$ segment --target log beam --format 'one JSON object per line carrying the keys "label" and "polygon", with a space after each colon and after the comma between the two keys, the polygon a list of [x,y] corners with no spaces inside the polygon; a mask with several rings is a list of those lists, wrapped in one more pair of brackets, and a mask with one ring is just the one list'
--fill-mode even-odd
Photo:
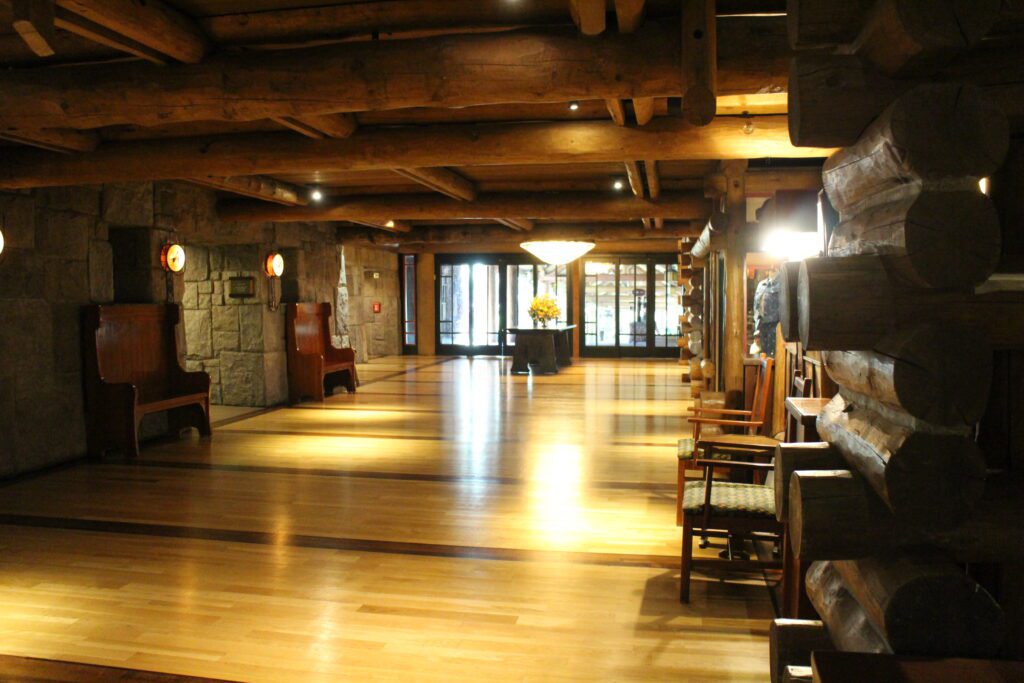
{"label": "log beam", "polygon": [[230,202],[218,205],[218,213],[224,221],[263,221],[290,222],[405,219],[412,220],[465,219],[539,218],[571,220],[592,220],[639,219],[654,215],[677,220],[698,220],[710,213],[710,204],[695,193],[665,193],[657,203],[637,197],[610,196],[604,193],[496,193],[480,195],[475,201],[454,200],[447,197],[432,195],[352,196],[336,204],[293,208],[273,207],[262,203]]}
{"label": "log beam", "polygon": [[209,42],[192,19],[159,0],[148,0],[141,2],[134,0],[56,0],[59,7],[92,23],[180,62],[198,63],[206,56]]}
{"label": "log beam", "polygon": [[391,233],[407,233],[411,232],[412,228],[411,224],[407,221],[390,219],[380,221],[350,220],[348,222],[385,231]]}
{"label": "log beam", "polygon": [[[89,65],[70,70],[55,70],[42,80],[35,74],[16,71],[0,73],[0,126],[91,128],[122,124],[148,126],[196,120],[248,120],[417,107],[462,107],[478,105],[677,96],[683,91],[679,63],[679,30],[665,23],[648,21],[633,34],[611,33],[583,40],[575,30],[559,27],[441,36],[411,40],[340,43],[300,49],[225,54],[194,65],[178,64],[161,68],[143,63]],[[781,85],[781,74],[758,72],[743,53],[723,54],[718,92],[750,95]],[[120,106],[129,99],[133,107]]]}
{"label": "log beam", "polygon": [[568,0],[571,17],[583,35],[594,36],[603,33],[606,27],[606,11],[605,0]]}
{"label": "log beam", "polygon": [[395,168],[395,173],[421,184],[429,188],[454,199],[472,201],[477,198],[478,191],[475,184],[456,172],[446,168]]}
{"label": "log beam", "polygon": [[643,178],[639,162],[635,161],[626,161],[625,166],[628,181],[633,195],[640,198],[644,198],[645,192]]}
{"label": "log beam", "polygon": [[618,30],[622,33],[631,33],[637,30],[644,20],[646,5],[646,0],[615,0],[614,5],[616,14]]}
{"label": "log beam", "polygon": [[358,128],[358,122],[353,114],[327,114],[325,115],[310,115],[299,118],[291,117],[279,117],[272,119],[282,125],[303,135],[314,139],[335,138],[347,138]]}
{"label": "log beam", "polygon": [[[412,233],[401,236],[396,240],[388,237],[387,243],[411,247],[426,245],[463,245],[471,247],[517,244],[521,239],[521,234],[504,228],[485,226],[457,227],[419,227]],[[643,243],[650,242],[651,235],[635,222],[599,224],[591,222],[578,224],[564,223],[536,223],[530,236],[533,240],[585,240],[622,243],[633,242]],[[667,224],[660,236],[668,240],[693,235],[695,229],[688,223],[673,222]]]}
{"label": "log beam", "polygon": [[188,178],[189,182],[214,189],[253,198],[289,206],[304,206],[309,203],[306,188],[286,183],[270,178],[255,176],[243,177],[221,177],[205,176]]}
{"label": "log beam", "polygon": [[814,562],[808,569],[806,583],[808,597],[827,628],[832,642],[836,649],[849,652],[892,653],[890,646],[872,625],[866,613],[843,582],[832,562]]}
{"label": "log beam", "polygon": [[71,152],[88,152],[96,149],[99,143],[99,136],[91,131],[79,131],[71,129],[46,129],[42,130],[22,131],[0,131],[0,138],[14,142],[56,152],[66,153]]}
{"label": "log beam", "polygon": [[774,481],[776,508],[776,518],[781,522],[789,521],[790,483],[793,473],[799,470],[831,470],[845,468],[845,461],[836,449],[826,442],[782,443],[776,446],[774,462]]}
{"label": "log beam", "polygon": [[644,160],[644,170],[646,178],[648,191],[649,195],[652,200],[656,200],[660,197],[661,191],[661,184],[656,161],[652,159]]}
{"label": "log beam", "polygon": [[534,222],[528,219],[524,219],[520,218],[516,219],[505,218],[503,219],[497,219],[498,222],[517,231],[531,231],[534,226]]}
{"label": "log beam", "polygon": [[606,104],[609,114],[612,120],[616,125],[623,126],[626,124],[626,114],[623,100],[615,98],[616,99],[607,99]]}
{"label": "log beam", "polygon": [[684,0],[682,12],[682,49],[683,117],[693,125],[704,126],[713,120],[717,107],[717,48],[715,4],[714,0]]}
{"label": "log beam", "polygon": [[199,169],[211,175],[271,175],[312,171],[390,169],[396,168],[546,163],[621,162],[633,159],[692,160],[825,156],[830,150],[791,147],[785,117],[758,117],[758,130],[752,135],[744,134],[742,120],[720,116],[710,125],[698,131],[684,121],[663,116],[640,130],[597,121],[545,122],[513,124],[459,124],[397,129],[364,129],[347,139],[311,140],[286,133],[237,135],[214,138],[182,138],[105,144],[90,155],[79,158],[56,158],[51,154],[25,149],[8,152],[0,169],[0,188],[6,189],[190,177]]}
{"label": "log beam", "polygon": [[650,122],[654,116],[655,104],[654,98],[633,98],[633,109],[637,125],[643,126]]}

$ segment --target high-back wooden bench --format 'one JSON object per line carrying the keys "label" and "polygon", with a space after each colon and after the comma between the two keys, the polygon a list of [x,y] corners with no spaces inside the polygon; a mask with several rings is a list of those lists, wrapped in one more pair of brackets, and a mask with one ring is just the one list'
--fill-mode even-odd
{"label": "high-back wooden bench", "polygon": [[329,325],[332,311],[331,303],[299,303],[287,305],[286,323],[289,396],[291,403],[297,403],[306,397],[321,401],[337,386],[345,386],[349,392],[355,392],[358,383],[354,350],[350,348],[337,348],[332,345]]}
{"label": "high-back wooden bench", "polygon": [[196,427],[203,436],[210,436],[209,405],[210,379],[206,372],[186,372],[180,364],[176,328],[180,315],[179,306],[172,304],[138,305],[94,305],[84,307],[82,326],[88,449],[91,456],[99,456],[109,449],[120,449],[133,456],[138,457],[138,427],[144,415],[168,411],[169,432],[177,435],[184,427]]}

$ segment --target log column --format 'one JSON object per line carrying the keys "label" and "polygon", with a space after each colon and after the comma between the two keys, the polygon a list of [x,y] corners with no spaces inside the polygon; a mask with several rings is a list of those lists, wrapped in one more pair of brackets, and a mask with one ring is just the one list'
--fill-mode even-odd
{"label": "log column", "polygon": [[745,254],[742,232],[746,224],[745,174],[747,165],[745,161],[724,163],[723,171],[726,178],[726,213],[727,219],[725,261],[726,308],[724,318],[724,345],[723,374],[727,406],[741,408],[744,383],[744,369],[746,317]]}

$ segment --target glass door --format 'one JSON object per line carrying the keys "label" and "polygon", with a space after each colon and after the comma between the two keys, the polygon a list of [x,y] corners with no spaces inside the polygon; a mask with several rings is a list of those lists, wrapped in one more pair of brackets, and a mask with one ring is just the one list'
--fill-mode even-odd
{"label": "glass door", "polygon": [[659,256],[597,257],[584,261],[584,309],[582,319],[584,334],[581,352],[589,356],[676,356],[678,337],[678,319],[682,309],[679,302],[678,266],[672,254]]}
{"label": "glass door", "polygon": [[444,354],[481,354],[504,355],[515,342],[514,336],[504,333],[507,328],[534,327],[528,311],[534,297],[546,293],[558,302],[561,314],[556,324],[565,325],[572,319],[568,267],[543,264],[525,255],[438,255],[437,272],[438,352]]}

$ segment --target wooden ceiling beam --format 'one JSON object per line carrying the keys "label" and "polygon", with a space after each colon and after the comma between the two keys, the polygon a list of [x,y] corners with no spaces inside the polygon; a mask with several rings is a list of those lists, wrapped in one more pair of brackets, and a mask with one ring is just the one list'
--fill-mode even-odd
{"label": "wooden ceiling beam", "polygon": [[309,203],[306,188],[265,177],[259,176],[225,177],[219,176],[188,177],[189,182],[206,187],[252,198],[289,206],[303,206]]}
{"label": "wooden ceiling beam", "polygon": [[394,168],[395,173],[412,180],[451,198],[471,201],[477,198],[477,188],[475,184],[461,175],[447,168]]}
{"label": "wooden ceiling beam", "polygon": [[717,52],[715,0],[684,0],[682,15],[682,49],[683,115],[686,120],[697,126],[707,125],[714,118],[717,107]]}
{"label": "wooden ceiling beam", "polygon": [[[521,234],[497,227],[471,226],[453,227],[421,227],[410,233],[396,237],[371,234],[366,235],[367,240],[379,244],[452,244],[465,243],[487,245],[518,243],[521,239]],[[647,240],[652,236],[637,223],[580,224],[563,223],[537,223],[529,237],[536,240],[589,240],[604,241]],[[702,227],[700,223],[678,222],[665,224],[662,232],[658,233],[658,238],[675,239],[698,236]]]}
{"label": "wooden ceiling beam", "polygon": [[626,115],[624,103],[621,99],[616,98],[614,99],[607,99],[606,104],[609,114],[613,122],[619,126],[624,126],[626,123]]}
{"label": "wooden ceiling beam", "polygon": [[571,17],[581,33],[590,36],[598,35],[604,32],[606,27],[606,5],[605,0],[568,0]]}
{"label": "wooden ceiling beam", "polygon": [[647,181],[647,186],[650,198],[655,200],[659,198],[661,191],[661,182],[657,167],[657,161],[649,159],[644,162],[644,169]]}
{"label": "wooden ceiling beam", "polygon": [[[268,51],[219,56],[196,65],[170,65],[161,69],[146,63],[92,65],[50,71],[44,80],[30,70],[0,72],[0,127],[70,127],[82,129],[124,124],[150,126],[186,121],[251,120],[418,107],[461,107],[519,102],[528,104],[591,100],[676,96],[683,92],[678,26],[648,20],[633,34],[610,33],[583,40],[573,29],[555,28],[444,36],[415,40],[336,44],[302,49]],[[719,89],[725,94],[749,94],[784,90],[787,65],[770,59],[767,67],[750,64],[749,54],[737,52],[722,55]],[[784,38],[773,29],[768,36],[769,49],[785,50]],[[743,20],[732,28],[742,37]]]}
{"label": "wooden ceiling beam", "polygon": [[[697,160],[827,157],[833,149],[791,146],[786,116],[752,117],[748,119],[718,116],[708,127],[697,129],[680,119],[662,117],[640,129],[596,121],[539,122],[508,124],[467,124],[375,129],[364,128],[350,138],[314,140],[282,132],[194,138],[179,138],[103,144],[92,154],[61,157],[28,148],[9,150],[0,166],[0,188],[8,189],[128,181],[188,178],[200,171],[207,174],[229,176],[451,166],[548,164],[627,161],[632,159]],[[748,135],[743,129],[747,121],[755,122],[755,131]]]}
{"label": "wooden ceiling beam", "polygon": [[80,131],[68,129],[43,129],[45,130],[22,131],[0,131],[0,138],[10,141],[38,148],[62,153],[77,152],[87,152],[96,149],[99,143],[99,136],[92,131]]}
{"label": "wooden ceiling beam", "polygon": [[85,20],[179,62],[198,63],[205,57],[209,46],[208,41],[197,24],[189,17],[159,0],[147,0],[143,2],[136,0],[55,0],[58,7]]}
{"label": "wooden ceiling beam", "polygon": [[631,33],[638,29],[643,22],[646,8],[646,0],[615,0],[614,4],[617,20],[618,30],[623,33]]}
{"label": "wooden ceiling beam", "polygon": [[655,107],[655,102],[654,98],[635,98],[632,100],[633,104],[634,113],[637,125],[644,126],[653,119]]}
{"label": "wooden ceiling beam", "polygon": [[329,114],[325,115],[313,115],[300,118],[288,117],[279,117],[272,119],[281,125],[312,139],[337,138],[344,138],[349,136],[358,128],[358,122],[353,114]]}
{"label": "wooden ceiling beam", "polygon": [[12,0],[11,4],[12,12],[12,26],[25,44],[34,54],[40,57],[48,57],[55,54],[54,45],[55,41],[54,6],[53,0]]}
{"label": "wooden ceiling beam", "polygon": [[380,221],[355,220],[349,219],[347,222],[365,226],[393,233],[409,233],[412,229],[412,225],[407,221],[402,220],[388,219]]}
{"label": "wooden ceiling beam", "polygon": [[625,161],[625,167],[628,181],[631,189],[634,196],[641,198],[645,196],[643,177],[639,162],[633,161]]}
{"label": "wooden ceiling beam", "polygon": [[528,219],[524,219],[520,218],[516,219],[504,218],[500,218],[496,221],[517,231],[532,231],[534,227],[534,222]]}
{"label": "wooden ceiling beam", "polygon": [[503,220],[507,217],[582,220],[638,219],[645,216],[657,216],[678,220],[697,220],[708,217],[712,204],[697,192],[664,193],[657,204],[638,197],[615,196],[607,193],[498,193],[482,195],[470,203],[436,195],[398,195],[350,196],[336,203],[302,207],[277,207],[261,202],[232,201],[220,203],[218,213],[222,220],[263,222],[362,221],[441,219],[482,219]]}
{"label": "wooden ceiling beam", "polygon": [[92,42],[139,58],[154,64],[162,66],[172,62],[171,58],[158,51],[58,6],[55,12],[55,23],[56,27]]}

